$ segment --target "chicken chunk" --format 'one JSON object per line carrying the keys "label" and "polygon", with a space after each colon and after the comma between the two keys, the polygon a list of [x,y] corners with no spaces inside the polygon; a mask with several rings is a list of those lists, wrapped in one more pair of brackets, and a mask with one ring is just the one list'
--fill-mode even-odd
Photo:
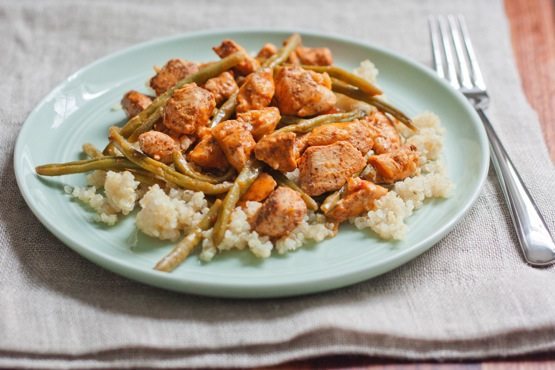
{"label": "chicken chunk", "polygon": [[310,134],[303,134],[305,135],[297,136],[295,144],[295,147],[298,155],[301,156],[303,153],[308,147],[308,140],[310,136]]}
{"label": "chicken chunk", "polygon": [[376,112],[375,114],[366,118],[368,125],[372,132],[372,136],[374,143],[373,149],[376,154],[381,154],[397,150],[401,145],[401,137],[398,132],[393,123],[386,115],[380,112]]}
{"label": "chicken chunk", "polygon": [[157,95],[161,95],[178,82],[184,78],[194,73],[198,72],[199,68],[196,63],[177,58],[178,59],[172,59],[167,62],[150,81],[150,85],[155,91]]}
{"label": "chicken chunk", "polygon": [[391,184],[397,181],[402,180],[408,177],[415,175],[419,164],[419,156],[416,147],[411,145],[403,147],[395,151],[371,156],[367,161],[375,168],[375,173],[370,172],[367,177],[377,183]]}
{"label": "chicken chunk", "polygon": [[388,191],[387,189],[368,181],[363,180],[359,178],[349,178],[346,191],[344,197],[325,215],[331,220],[340,223],[352,217],[358,216],[374,208],[374,201],[385,195]]}
{"label": "chicken chunk", "polygon": [[204,88],[212,93],[215,99],[217,107],[221,104],[226,100],[233,94],[239,90],[238,86],[232,74],[228,72],[224,72],[218,76],[210,79],[205,83]]}
{"label": "chicken chunk", "polygon": [[175,91],[173,95],[169,100],[164,110],[163,122],[166,127],[180,134],[195,134],[202,128],[208,125],[212,113],[216,105],[216,103],[212,93],[198,86],[194,83],[186,85],[182,88]]}
{"label": "chicken chunk", "polygon": [[178,145],[173,138],[161,132],[155,131],[147,131],[138,136],[138,140],[140,148],[144,153],[150,157],[167,164],[173,161],[172,157],[173,151],[177,150],[179,149]]}
{"label": "chicken chunk", "polygon": [[294,170],[297,166],[297,154],[295,144],[296,135],[292,132],[279,132],[264,137],[257,143],[254,150],[256,158],[266,163],[274,169],[283,172],[289,172]]}
{"label": "chicken chunk", "polygon": [[324,125],[316,128],[308,135],[307,142],[308,146],[327,145],[339,141],[348,141],[364,155],[373,147],[372,132],[367,126],[366,124],[358,120],[351,122],[336,123]]}
{"label": "chicken chunk", "polygon": [[272,70],[269,68],[263,68],[249,75],[241,86],[237,98],[237,106],[236,110],[240,113],[264,108],[269,105],[274,95],[275,89]]}
{"label": "chicken chunk", "polygon": [[340,141],[333,144],[322,146],[312,146],[305,150],[298,163],[299,169],[299,182],[302,189],[311,196],[317,196],[329,191],[337,190],[344,185],[348,178],[362,170],[365,165],[365,160],[359,151],[351,144],[345,141]]}
{"label": "chicken chunk", "polygon": [[189,152],[187,157],[189,161],[200,167],[210,169],[225,170],[229,168],[229,164],[222,149],[220,147],[213,135],[207,135]]}
{"label": "chicken chunk", "polygon": [[237,120],[249,123],[252,127],[251,133],[256,141],[260,140],[265,135],[272,133],[279,122],[281,118],[279,110],[275,107],[267,107],[259,110],[252,110],[237,114]]}
{"label": "chicken chunk", "polygon": [[266,43],[262,47],[257,54],[256,59],[260,64],[264,63],[265,61],[274,55],[278,52],[278,49],[274,44],[270,43]]}
{"label": "chicken chunk", "polygon": [[312,48],[300,46],[296,48],[295,52],[299,59],[302,64],[307,65],[324,66],[328,66],[333,64],[333,58],[330,49],[324,47],[320,48]]}
{"label": "chicken chunk", "polygon": [[274,191],[270,195],[256,214],[252,224],[253,229],[262,235],[266,235],[274,238],[278,238],[287,235],[297,227],[302,221],[307,212],[307,208],[305,203],[299,193],[289,188],[280,186]]}
{"label": "chicken chunk", "polygon": [[131,90],[125,94],[121,101],[122,107],[128,117],[131,118],[137,115],[141,112],[152,103],[152,99],[148,96],[134,90]]}
{"label": "chicken chunk", "polygon": [[276,181],[274,180],[272,176],[266,173],[261,173],[259,176],[252,184],[241,198],[238,204],[239,206],[243,206],[248,201],[256,201],[260,202],[266,199],[273,191],[277,185]]}
{"label": "chicken chunk", "polygon": [[321,74],[311,71],[307,71],[297,66],[289,66],[278,69],[275,79],[275,99],[278,107],[282,114],[304,117],[316,115],[330,110],[334,105],[336,101],[336,97],[331,90],[331,81],[327,73]]}
{"label": "chicken chunk", "polygon": [[229,163],[239,172],[250,158],[250,156],[256,144],[250,130],[250,125],[244,122],[235,120],[229,120],[221,123],[212,129],[212,132],[219,145],[222,149]]}
{"label": "chicken chunk", "polygon": [[229,39],[227,39],[222,41],[222,42],[219,46],[213,47],[214,52],[221,58],[224,58],[236,52],[241,51],[245,53],[246,59],[237,65],[233,70],[239,74],[245,76],[257,70],[260,66],[257,60],[253,58],[247,53],[245,49],[234,41]]}

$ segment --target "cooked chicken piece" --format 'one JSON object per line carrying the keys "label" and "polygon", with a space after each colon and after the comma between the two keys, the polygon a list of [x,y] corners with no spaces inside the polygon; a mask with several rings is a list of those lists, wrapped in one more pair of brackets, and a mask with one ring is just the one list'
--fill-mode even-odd
{"label": "cooked chicken piece", "polygon": [[237,99],[237,106],[236,110],[240,113],[264,108],[269,105],[274,95],[275,89],[272,70],[269,68],[263,68],[247,76],[244,83],[240,87]]}
{"label": "cooked chicken piece", "polygon": [[134,90],[131,90],[125,94],[121,101],[122,107],[128,117],[131,118],[137,115],[152,103],[152,99],[148,96]]}
{"label": "cooked chicken piece", "polygon": [[274,169],[285,173],[292,171],[297,167],[296,161],[298,156],[296,150],[295,143],[296,135],[292,132],[280,132],[265,136],[256,144],[254,151],[256,158],[266,163]]}
{"label": "cooked chicken piece", "polygon": [[331,81],[327,73],[321,74],[311,71],[307,71],[297,66],[289,66],[278,69],[275,79],[275,100],[282,114],[299,116],[300,117],[313,116],[327,111],[333,107],[336,101],[336,97],[331,90]]}
{"label": "cooked chicken piece", "polygon": [[385,188],[368,181],[363,180],[359,178],[349,178],[345,194],[335,207],[330,210],[326,215],[330,219],[336,222],[341,223],[349,218],[358,216],[370,210],[374,207],[374,202],[389,191]]}
{"label": "cooked chicken piece", "polygon": [[209,79],[205,84],[204,88],[212,93],[216,101],[216,105],[218,106],[226,100],[234,93],[239,89],[237,84],[232,74],[228,72],[224,72],[217,77]]}
{"label": "cooked chicken piece", "polygon": [[243,121],[249,123],[252,127],[251,133],[256,141],[260,140],[263,136],[273,132],[275,129],[281,118],[279,110],[275,107],[268,107],[258,110],[252,110],[237,114],[237,120]]}
{"label": "cooked chicken piece", "polygon": [[305,134],[301,136],[297,136],[295,144],[296,151],[299,156],[301,156],[308,146],[308,140],[310,136],[310,134]]}
{"label": "cooked chicken piece", "polygon": [[276,181],[274,180],[272,176],[266,173],[261,173],[258,178],[257,178],[243,195],[237,205],[242,206],[248,201],[256,201],[260,202],[266,199],[273,191],[277,185]]}
{"label": "cooked chicken piece", "polygon": [[352,122],[336,123],[324,125],[316,128],[308,135],[307,142],[308,146],[327,145],[339,141],[348,141],[360,151],[363,156],[373,147],[372,132],[366,124],[358,120],[356,120]]}
{"label": "cooked chicken piece", "polygon": [[351,144],[345,141],[340,141],[333,144],[322,146],[312,146],[305,150],[298,163],[299,171],[299,182],[302,189],[311,196],[317,196],[329,191],[337,190],[354,174],[362,170],[365,165],[365,160],[359,151]]}
{"label": "cooked chicken piece", "polygon": [[164,110],[164,125],[175,132],[181,134],[193,134],[198,133],[200,129],[208,125],[212,113],[216,105],[216,103],[212,93],[198,86],[194,83],[186,85],[182,88],[175,91],[173,95],[168,101]]}
{"label": "cooked chicken piece", "polygon": [[289,188],[281,186],[271,193],[257,213],[253,221],[252,226],[259,234],[277,238],[287,235],[297,227],[302,221],[307,212],[307,208],[299,193]]}
{"label": "cooked chicken piece", "polygon": [[324,47],[320,48],[313,48],[298,46],[295,51],[301,63],[305,65],[328,66],[333,64],[333,58],[330,49]]}
{"label": "cooked chicken piece", "polygon": [[163,117],[156,121],[153,127],[153,130],[161,132],[171,137],[179,146],[183,152],[187,150],[196,140],[196,135],[185,135],[174,131],[166,127],[163,122]]}
{"label": "cooked chicken piece", "polygon": [[173,151],[178,150],[179,148],[177,143],[169,136],[161,132],[155,131],[147,131],[138,136],[138,140],[140,148],[144,153],[150,157],[167,164],[173,162],[172,155]]}
{"label": "cooked chicken piece", "polygon": [[229,168],[229,164],[222,149],[220,147],[213,135],[207,135],[189,152],[187,157],[189,161],[200,167],[210,169],[225,170]]}
{"label": "cooked chicken piece", "polygon": [[372,156],[367,160],[375,168],[375,173],[370,173],[367,177],[377,183],[391,184],[397,181],[402,180],[415,174],[418,168],[419,160],[419,156],[416,147],[411,145],[412,146],[405,146],[395,151]]}
{"label": "cooked chicken piece", "polygon": [[199,69],[196,63],[180,59],[172,59],[167,62],[165,66],[161,68],[155,76],[151,78],[150,85],[155,91],[157,95],[161,95],[171,87],[184,78],[194,73],[198,72]]}
{"label": "cooked chicken piece", "polygon": [[374,115],[366,117],[366,121],[370,124],[368,126],[372,131],[372,136],[374,143],[373,149],[375,153],[380,154],[394,151],[400,148],[401,144],[401,137],[391,120],[384,114],[380,112],[376,112]]}
{"label": "cooked chicken piece", "polygon": [[256,60],[261,64],[271,57],[277,53],[278,49],[275,45],[270,43],[267,43],[263,45],[263,46],[259,51],[256,57]]}
{"label": "cooked chicken piece", "polygon": [[245,76],[257,70],[260,66],[257,60],[253,58],[247,53],[245,49],[234,41],[229,39],[227,39],[222,41],[220,45],[212,48],[215,52],[220,58],[224,58],[238,51],[244,52],[247,58],[232,69],[239,74]]}
{"label": "cooked chicken piece", "polygon": [[212,129],[212,132],[215,138],[222,149],[229,162],[239,173],[249,159],[252,152],[256,144],[250,130],[250,125],[244,122],[235,120],[230,120],[222,122]]}

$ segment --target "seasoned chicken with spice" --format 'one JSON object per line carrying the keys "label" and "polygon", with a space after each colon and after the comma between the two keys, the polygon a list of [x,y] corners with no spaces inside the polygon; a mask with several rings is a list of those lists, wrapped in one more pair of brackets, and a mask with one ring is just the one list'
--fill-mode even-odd
{"label": "seasoned chicken with spice", "polygon": [[243,76],[245,76],[257,70],[260,66],[257,60],[253,58],[248,54],[244,48],[234,41],[229,39],[227,39],[222,41],[220,45],[212,48],[217,55],[221,58],[224,58],[236,52],[240,51],[246,54],[246,59],[235,67],[234,66],[234,71]]}
{"label": "seasoned chicken with spice", "polygon": [[150,81],[150,85],[157,95],[160,95],[167,91],[170,87],[174,86],[177,82],[194,73],[198,72],[198,66],[196,63],[177,58],[178,59],[172,59],[165,64]]}
{"label": "seasoned chicken with spice", "polygon": [[239,90],[238,86],[233,76],[230,72],[223,72],[220,76],[209,79],[204,85],[204,88],[212,93],[215,99],[217,107],[219,106],[233,94]]}
{"label": "seasoned chicken with spice", "polygon": [[271,43],[267,43],[263,45],[263,46],[259,51],[256,56],[256,60],[261,64],[274,55],[278,52],[278,48],[273,44]]}
{"label": "seasoned chicken with spice", "polygon": [[264,136],[256,145],[254,150],[256,158],[264,162],[274,169],[283,172],[289,172],[294,170],[297,166],[297,154],[295,144],[296,134],[291,132],[279,132],[271,135]]}
{"label": "seasoned chicken with spice", "polygon": [[253,229],[262,235],[266,235],[274,238],[278,238],[288,234],[296,228],[302,221],[307,212],[307,208],[305,203],[298,192],[286,187],[281,186],[271,193],[257,213],[252,224]]}
{"label": "seasoned chicken with spice", "polygon": [[155,131],[149,131],[139,135],[138,140],[140,148],[146,155],[164,163],[172,163],[172,152],[180,148],[173,138],[161,132]]}
{"label": "seasoned chicken with spice", "polygon": [[371,130],[374,143],[373,149],[375,153],[380,154],[390,152],[398,149],[401,145],[401,137],[394,125],[391,119],[381,112],[376,112],[376,113],[366,118],[366,122],[368,122],[368,126]]}
{"label": "seasoned chicken with spice", "polygon": [[197,134],[199,130],[208,125],[212,113],[216,105],[216,103],[212,93],[198,86],[194,83],[190,83],[175,91],[173,95],[169,100],[164,111],[163,122],[166,127],[179,134]]}
{"label": "seasoned chicken with spice", "polygon": [[202,168],[210,169],[225,170],[229,168],[229,164],[223,151],[213,135],[210,134],[203,137],[199,143],[189,152],[187,157],[189,161]]}
{"label": "seasoned chicken with spice", "polygon": [[256,144],[250,130],[250,125],[244,122],[235,120],[229,120],[221,123],[212,129],[212,132],[219,145],[222,149],[228,161],[239,173],[249,159],[252,152]]}
{"label": "seasoned chicken with spice", "polygon": [[328,75],[305,70],[298,66],[291,66],[278,68],[275,77],[275,99],[279,109],[282,114],[303,117],[314,116],[329,111],[334,105],[336,101],[336,97],[331,90],[331,81]]}
{"label": "seasoned chicken with spice", "polygon": [[134,90],[131,90],[125,94],[121,101],[122,108],[125,112],[128,118],[131,118],[137,115],[141,112],[152,103],[152,99],[148,96]]}
{"label": "seasoned chicken with spice", "polygon": [[329,48],[322,47],[320,48],[315,48],[303,47],[301,46],[296,48],[295,52],[301,64],[305,65],[326,66],[333,64],[333,59],[332,54]]}
{"label": "seasoned chicken with spice", "polygon": [[315,196],[338,189],[345,184],[348,178],[362,170],[365,165],[365,160],[359,151],[351,144],[345,141],[340,141],[333,144],[322,146],[312,146],[305,150],[298,163],[299,171],[299,184],[304,191],[311,196]]}
{"label": "seasoned chicken with spice", "polygon": [[249,111],[237,114],[237,120],[249,123],[252,127],[251,132],[256,141],[260,140],[265,135],[272,133],[275,129],[281,118],[279,110],[275,107],[268,107],[262,109]]}
{"label": "seasoned chicken with spice", "polygon": [[240,200],[239,205],[244,205],[248,201],[254,201],[261,202],[265,200],[274,190],[277,185],[276,181],[274,180],[272,176],[266,173],[262,173],[253,183],[248,189],[242,196]]}
{"label": "seasoned chicken with spice", "polygon": [[309,146],[326,145],[341,141],[348,141],[364,155],[373,147],[372,131],[368,128],[367,124],[357,120],[356,121],[350,122],[334,123],[320,126],[314,129],[308,135],[306,139]]}
{"label": "seasoned chicken with spice", "polygon": [[375,174],[371,172],[368,176],[371,180],[377,183],[391,184],[397,181],[402,180],[408,177],[415,175],[419,164],[419,156],[415,146],[406,146],[394,151],[371,156],[368,160],[375,170]]}
{"label": "seasoned chicken with spice", "polygon": [[257,110],[267,107],[271,102],[274,95],[275,89],[272,70],[269,68],[262,68],[247,77],[239,90],[237,98],[237,105],[236,109],[239,114],[251,110]]}
{"label": "seasoned chicken with spice", "polygon": [[374,202],[386,194],[388,190],[385,188],[368,181],[357,178],[349,178],[347,182],[346,190],[342,199],[326,214],[327,218],[336,222],[340,223],[350,218],[362,215],[363,213],[373,209]]}

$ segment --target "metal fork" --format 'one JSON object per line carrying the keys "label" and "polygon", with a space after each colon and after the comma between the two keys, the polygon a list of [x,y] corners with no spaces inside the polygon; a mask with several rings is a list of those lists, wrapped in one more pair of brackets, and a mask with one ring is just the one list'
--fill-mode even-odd
{"label": "metal fork", "polygon": [[491,159],[511,215],[512,220],[526,261],[533,266],[543,266],[555,262],[555,244],[549,232],[545,222],[531,196],[496,133],[485,112],[489,105],[489,98],[484,80],[477,61],[464,18],[460,16],[429,16],[429,26],[432,45],[434,67],[438,75],[445,79],[465,96],[474,107],[484,125],[489,141],[491,152]]}

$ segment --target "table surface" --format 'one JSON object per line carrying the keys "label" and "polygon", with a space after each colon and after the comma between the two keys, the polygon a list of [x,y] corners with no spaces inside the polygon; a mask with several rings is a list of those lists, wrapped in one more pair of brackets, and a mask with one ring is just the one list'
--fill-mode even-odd
{"label": "table surface", "polygon": [[[505,0],[505,7],[510,23],[513,48],[525,93],[531,106],[537,111],[544,135],[552,159],[555,163],[555,0]],[[540,370],[555,369],[555,354],[543,354],[511,359],[493,359],[485,361],[476,361],[456,363],[435,363],[429,362],[413,363],[371,358],[360,356],[333,356],[295,362],[265,369],[266,370],[311,369],[347,369],[390,370]]]}

